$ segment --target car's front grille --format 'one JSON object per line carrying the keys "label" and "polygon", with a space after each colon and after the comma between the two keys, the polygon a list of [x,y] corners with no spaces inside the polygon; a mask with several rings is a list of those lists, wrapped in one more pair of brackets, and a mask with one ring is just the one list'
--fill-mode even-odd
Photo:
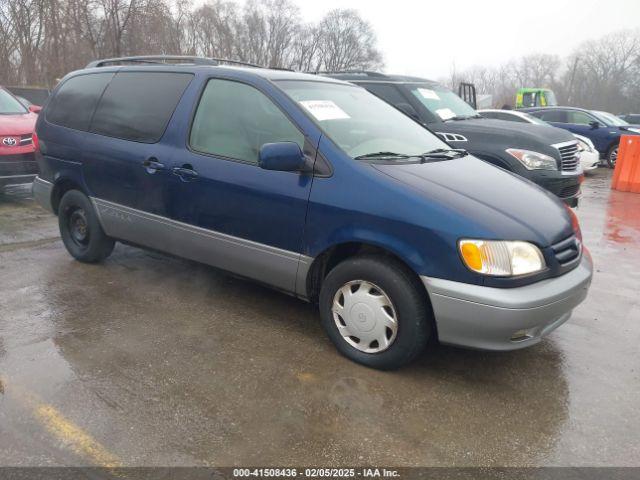
{"label": "car's front grille", "polygon": [[579,157],[578,142],[569,142],[567,143],[554,146],[559,150],[561,158],[561,171],[574,171],[578,168],[579,162]]}
{"label": "car's front grille", "polygon": [[33,143],[32,135],[30,134],[26,134],[28,135],[23,135],[21,136],[20,145],[21,146],[29,145]]}
{"label": "car's front grille", "polygon": [[562,267],[566,267],[573,264],[578,260],[579,260],[582,252],[582,245],[579,239],[574,234],[566,239],[551,246],[558,264]]}
{"label": "car's front grille", "polygon": [[34,153],[29,153],[25,154],[0,155],[0,177],[5,176],[28,174],[37,173],[38,169]]}

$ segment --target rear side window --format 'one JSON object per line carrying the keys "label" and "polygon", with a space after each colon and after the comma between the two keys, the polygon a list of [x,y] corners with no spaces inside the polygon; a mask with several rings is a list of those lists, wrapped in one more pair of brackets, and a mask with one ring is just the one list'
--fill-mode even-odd
{"label": "rear side window", "polygon": [[60,88],[46,109],[46,119],[51,123],[73,129],[87,131],[93,114],[100,97],[106,86],[113,77],[113,73],[101,73],[97,74],[81,75],[67,80]]}
{"label": "rear side window", "polygon": [[592,122],[597,120],[595,118],[583,112],[579,111],[569,111],[568,114],[568,123],[575,124],[584,125],[588,125]]}
{"label": "rear side window", "polygon": [[567,117],[566,112],[562,111],[551,110],[551,111],[536,112],[532,113],[543,120],[548,122],[567,123]]}
{"label": "rear side window", "polygon": [[114,77],[104,93],[96,111],[90,128],[91,132],[107,136],[128,140],[146,143],[155,143],[161,138],[178,103],[194,75],[186,73],[145,72],[121,72]]}
{"label": "rear side window", "polygon": [[302,150],[304,143],[304,135],[267,96],[252,86],[233,81],[213,79],[209,81],[203,93],[194,118],[190,136],[190,145],[193,150],[203,153],[221,156],[255,164],[258,163],[259,150],[265,143],[296,142]]}
{"label": "rear side window", "polygon": [[371,83],[367,84],[362,84],[366,89],[372,93],[385,101],[390,104],[394,106],[401,104],[408,104],[408,101],[397,88],[393,85],[379,84],[374,84]]}

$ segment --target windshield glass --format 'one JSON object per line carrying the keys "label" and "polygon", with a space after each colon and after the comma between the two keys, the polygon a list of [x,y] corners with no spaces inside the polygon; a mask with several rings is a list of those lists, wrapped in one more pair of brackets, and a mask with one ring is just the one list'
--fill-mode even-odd
{"label": "windshield glass", "polygon": [[606,112],[599,111],[595,111],[591,113],[593,113],[607,125],[620,126],[625,126],[630,125],[626,121],[618,117]]}
{"label": "windshield glass", "polygon": [[16,99],[6,91],[0,88],[0,114],[10,115],[13,114],[22,114],[27,112],[27,109]]}
{"label": "windshield glass", "polygon": [[407,85],[409,90],[434,117],[434,121],[445,121],[453,119],[464,119],[477,117],[478,113],[469,105],[457,95],[451,91],[439,85],[425,85]]}
{"label": "windshield glass", "polygon": [[[419,155],[425,152],[440,148],[449,149],[447,145],[436,136],[402,113],[363,88],[357,86],[309,81],[301,81],[279,80],[278,85],[310,115],[328,137],[330,138],[352,158],[385,152],[408,156]],[[390,157],[394,155],[384,155]]]}

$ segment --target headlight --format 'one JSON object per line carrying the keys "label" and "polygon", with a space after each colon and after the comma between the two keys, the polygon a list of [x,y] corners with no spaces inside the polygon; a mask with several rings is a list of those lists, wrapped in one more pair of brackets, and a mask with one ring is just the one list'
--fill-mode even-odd
{"label": "headlight", "polygon": [[517,159],[529,170],[557,170],[557,163],[555,158],[538,152],[518,149],[508,149],[505,151]]}
{"label": "headlight", "polygon": [[591,150],[587,143],[581,140],[582,139],[577,139],[578,145],[578,150],[582,152],[583,151],[585,151],[590,152]]}
{"label": "headlight", "polygon": [[636,128],[627,128],[627,130],[632,132],[640,134],[640,129]]}
{"label": "headlight", "polygon": [[537,247],[531,243],[520,241],[495,241],[466,239],[459,242],[460,253],[465,264],[468,268],[478,273],[493,276],[514,276],[535,273],[545,269],[546,265],[543,255]]}
{"label": "headlight", "polygon": [[573,135],[576,137],[578,143],[578,147],[579,151],[595,152],[595,147],[591,140],[587,137],[586,137],[576,134]]}

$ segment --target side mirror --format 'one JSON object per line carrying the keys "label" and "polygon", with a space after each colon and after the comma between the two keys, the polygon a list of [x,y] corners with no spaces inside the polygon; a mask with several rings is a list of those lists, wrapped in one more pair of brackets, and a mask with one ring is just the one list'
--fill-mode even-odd
{"label": "side mirror", "polygon": [[306,160],[300,147],[297,143],[291,142],[280,142],[276,143],[268,143],[261,146],[259,153],[259,167],[266,170],[294,172],[295,171],[302,171],[306,170]]}
{"label": "side mirror", "polygon": [[28,109],[31,113],[38,114],[41,112],[42,108],[41,106],[35,105],[30,105],[28,108]]}
{"label": "side mirror", "polygon": [[413,106],[407,103],[398,103],[394,106],[403,113],[413,119],[419,122],[420,120],[418,113]]}
{"label": "side mirror", "polygon": [[600,127],[600,123],[597,121],[591,121],[589,124],[589,125],[591,128],[592,129],[598,129]]}

